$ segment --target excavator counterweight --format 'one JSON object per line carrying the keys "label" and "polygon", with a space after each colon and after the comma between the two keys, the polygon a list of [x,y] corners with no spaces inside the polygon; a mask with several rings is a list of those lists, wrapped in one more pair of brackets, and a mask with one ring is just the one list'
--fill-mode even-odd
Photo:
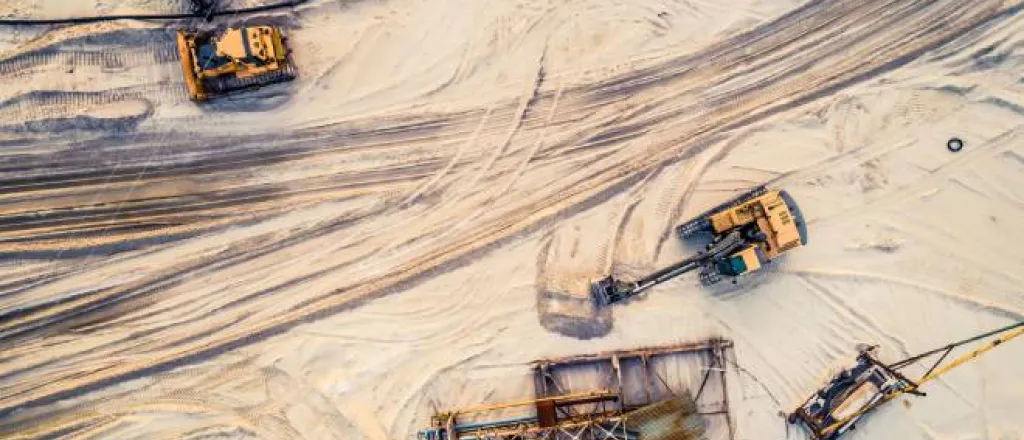
{"label": "excavator counterweight", "polygon": [[798,207],[789,194],[782,190],[770,190],[763,186],[759,186],[707,211],[676,228],[677,234],[685,240],[702,236],[710,238],[703,251],[635,281],[628,282],[609,276],[595,282],[591,285],[591,295],[602,305],[609,305],[633,297],[654,286],[688,272],[700,269],[700,282],[706,286],[717,283],[724,277],[736,277],[759,270],[764,265],[783,253],[807,243],[806,223]]}

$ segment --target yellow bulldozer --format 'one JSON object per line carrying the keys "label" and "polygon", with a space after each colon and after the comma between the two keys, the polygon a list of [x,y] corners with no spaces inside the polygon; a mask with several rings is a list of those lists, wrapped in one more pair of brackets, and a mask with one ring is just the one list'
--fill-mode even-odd
{"label": "yellow bulldozer", "polygon": [[251,26],[226,29],[222,32],[178,30],[177,43],[184,75],[191,99],[198,102],[239,91],[257,88],[294,79],[295,70],[289,59],[289,51],[286,45],[286,39],[278,28],[267,26]]}

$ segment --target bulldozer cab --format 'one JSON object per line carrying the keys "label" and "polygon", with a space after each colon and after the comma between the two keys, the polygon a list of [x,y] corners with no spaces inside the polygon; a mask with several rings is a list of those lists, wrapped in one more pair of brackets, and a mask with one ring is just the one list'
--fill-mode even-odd
{"label": "bulldozer cab", "polygon": [[196,41],[198,55],[197,60],[199,71],[208,74],[218,74],[233,63],[245,64],[262,67],[276,62],[279,58],[283,60],[283,48],[278,34],[268,27],[264,26],[229,29],[218,37],[208,36]]}
{"label": "bulldozer cab", "polygon": [[221,38],[217,47],[230,57],[256,64],[265,64],[279,58],[283,58],[280,53],[282,49],[277,33],[269,27],[264,26],[229,29]]}

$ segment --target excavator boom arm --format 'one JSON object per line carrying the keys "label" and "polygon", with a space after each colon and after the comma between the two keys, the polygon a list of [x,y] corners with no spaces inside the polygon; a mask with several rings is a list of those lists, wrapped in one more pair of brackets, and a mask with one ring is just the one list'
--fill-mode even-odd
{"label": "excavator boom arm", "polygon": [[634,289],[638,292],[674,278],[687,272],[694,270],[715,259],[731,254],[744,247],[747,243],[742,238],[739,233],[734,233],[715,244],[709,249],[694,256],[657,271],[637,281],[638,288]]}
{"label": "excavator boom arm", "polygon": [[707,250],[650,274],[630,284],[620,283],[610,276],[596,283],[592,288],[593,295],[606,305],[622,301],[637,295],[650,288],[710,263],[717,259],[731,254],[747,245],[746,241],[739,232],[734,232],[714,244]]}

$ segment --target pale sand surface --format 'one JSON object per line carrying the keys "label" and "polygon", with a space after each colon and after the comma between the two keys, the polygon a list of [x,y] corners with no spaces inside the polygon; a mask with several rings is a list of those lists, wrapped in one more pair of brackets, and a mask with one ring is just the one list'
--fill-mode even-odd
{"label": "pale sand surface", "polygon": [[[529,360],[723,336],[736,341],[735,360],[747,373],[731,372],[729,391],[737,440],[784,440],[787,430],[777,412],[791,410],[864,342],[881,344],[882,359],[894,360],[1024,318],[1024,18],[1017,0],[833,0],[829,1],[513,0],[314,1],[297,9],[217,22],[275,23],[289,34],[300,77],[292,82],[198,106],[187,100],[170,25],[127,21],[62,27],[0,29],[0,438],[199,438],[409,439],[427,423],[431,410],[530,397]],[[791,191],[809,220],[810,244],[736,284],[704,289],[690,273],[623,305],[598,311],[585,299],[588,282],[606,274],[635,277],[694,252],[670,235],[671,227],[747,188],[765,182]],[[850,440],[1024,440],[1024,341],[1014,341],[928,385],[928,398],[904,397],[860,423]],[[6,0],[0,18],[46,18],[99,13],[178,12],[185,7],[172,0]],[[944,146],[955,135],[967,143],[956,155]]]}

